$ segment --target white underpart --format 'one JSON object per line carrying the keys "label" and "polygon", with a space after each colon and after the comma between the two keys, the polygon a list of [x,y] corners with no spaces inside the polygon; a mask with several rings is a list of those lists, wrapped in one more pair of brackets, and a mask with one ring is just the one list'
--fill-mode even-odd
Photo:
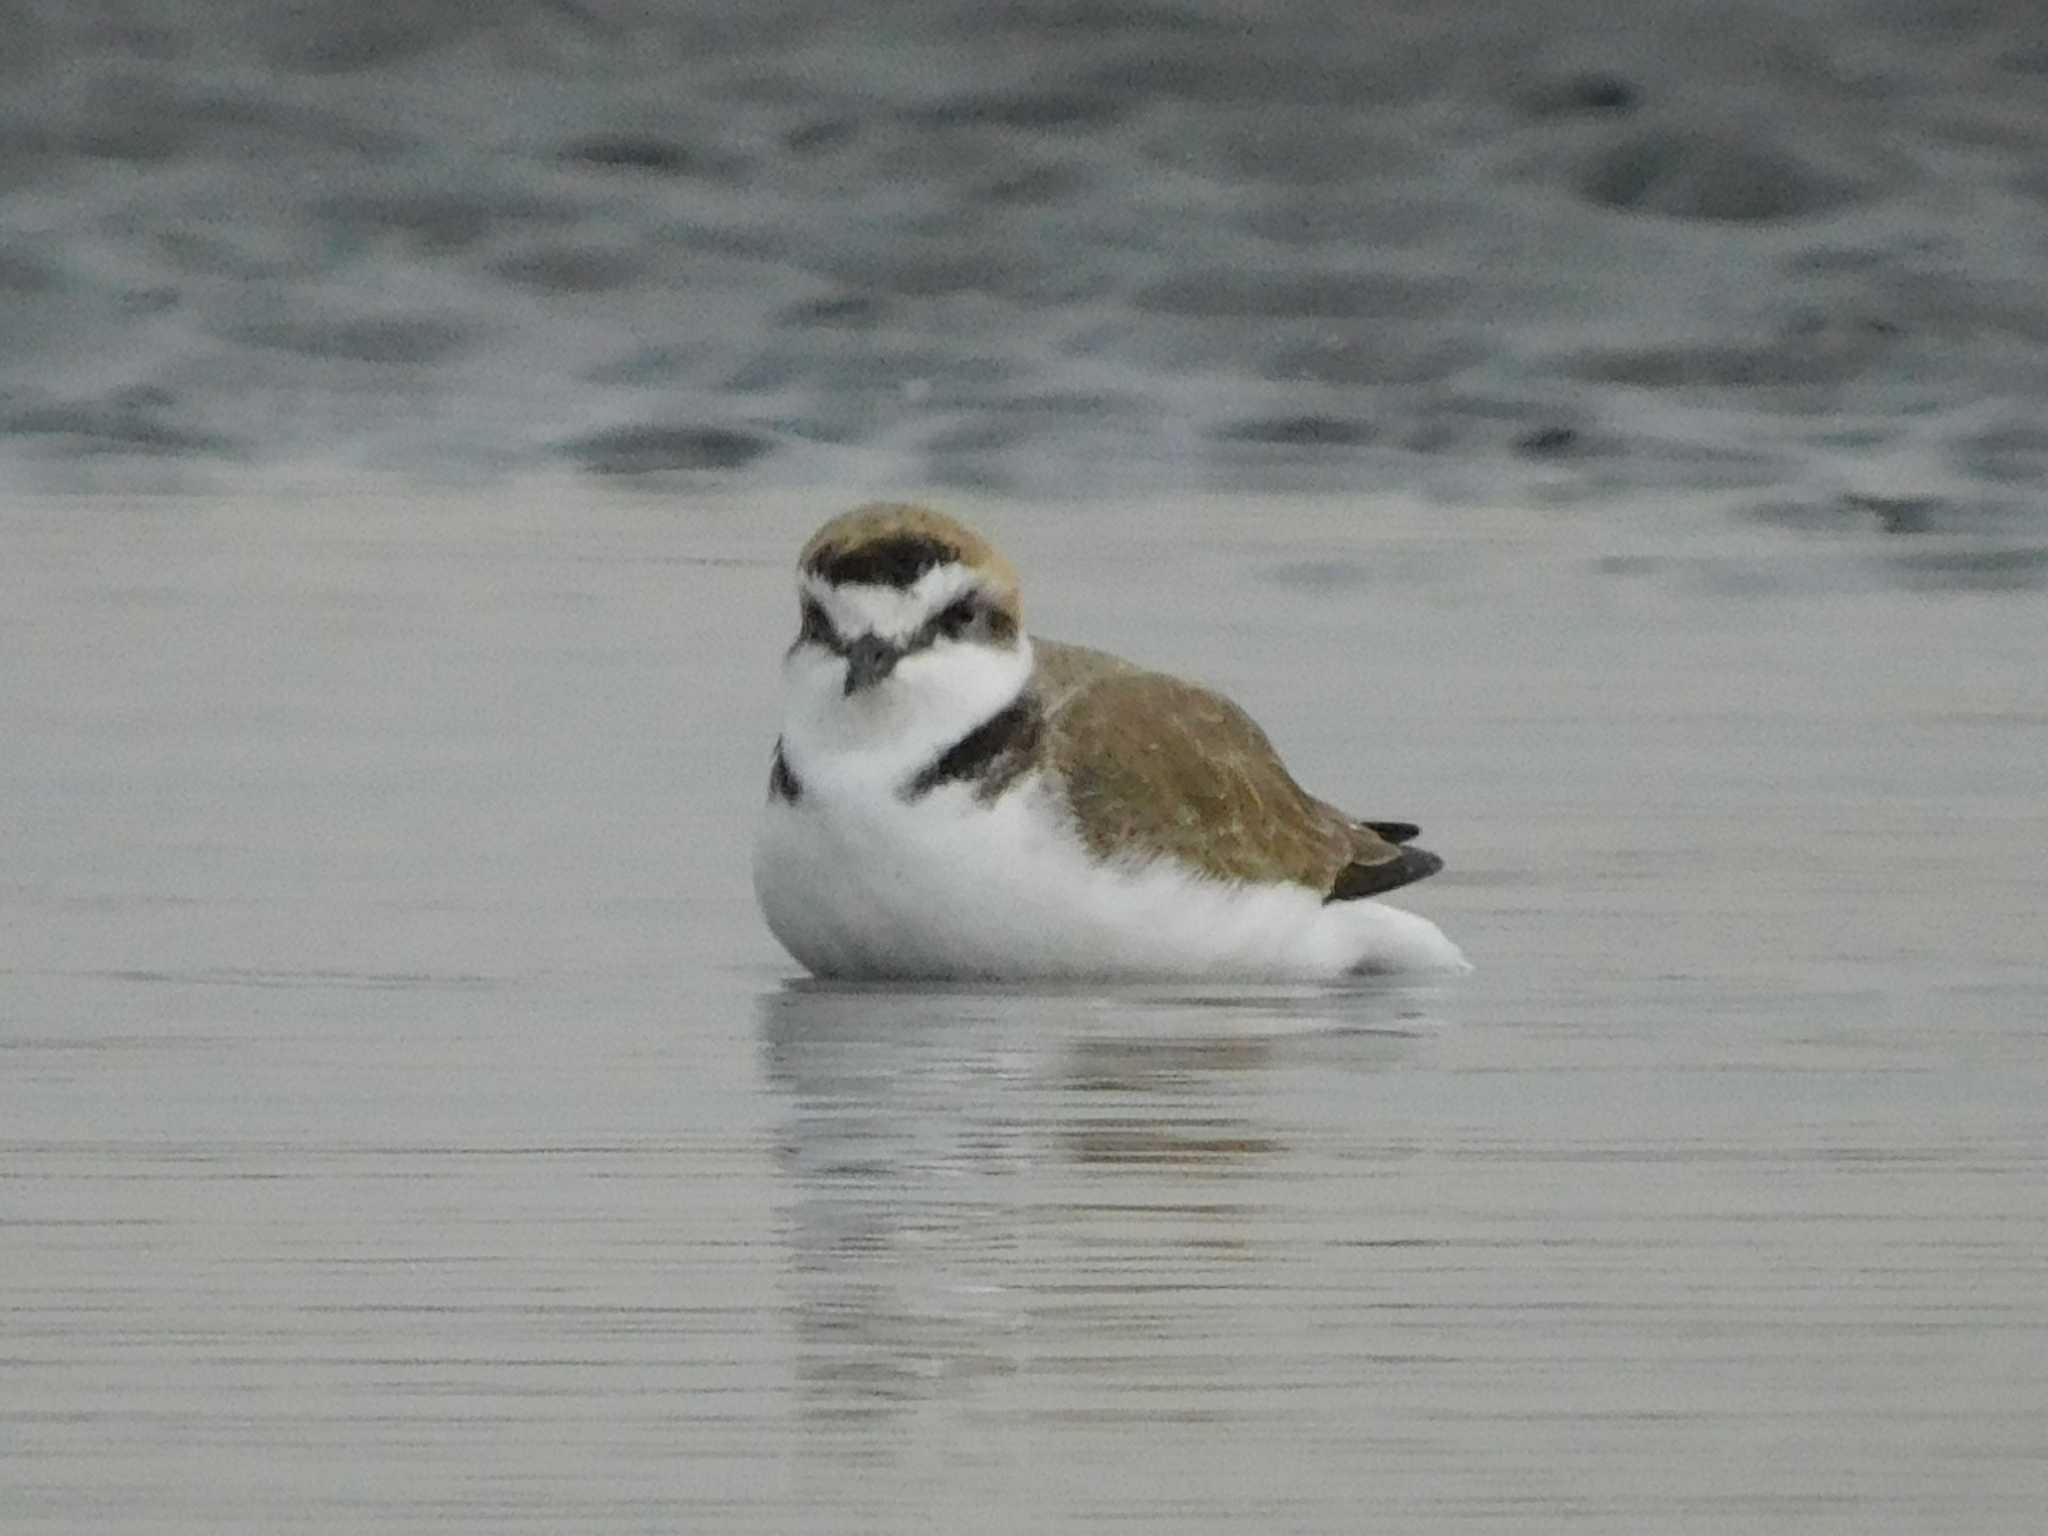
{"label": "white underpart", "polygon": [[[821,646],[797,646],[787,661],[782,751],[802,790],[797,803],[770,800],[756,846],[755,883],[768,926],[799,961],[818,975],[844,978],[991,979],[1330,978],[1352,973],[1468,968],[1457,947],[1428,920],[1372,900],[1325,904],[1314,890],[1289,884],[1250,885],[1211,880],[1171,860],[1103,863],[1089,854],[1058,797],[1035,771],[990,805],[977,800],[971,782],[949,783],[911,801],[899,792],[909,778],[1016,696],[1032,671],[1030,643],[1021,636],[1013,647],[945,640],[905,657],[883,685],[844,695],[845,662]],[[942,579],[922,595],[856,586],[815,594],[849,639],[875,619],[914,629],[962,590]]]}
{"label": "white underpart", "polygon": [[814,766],[798,803],[771,802],[757,849],[755,884],[770,928],[800,962],[820,976],[877,979],[1168,979],[1203,976],[1269,980],[1338,977],[1346,974],[1467,968],[1457,948],[1428,920],[1372,900],[1326,904],[1305,886],[1233,885],[1193,875],[1166,860],[1135,866],[1093,861],[1041,786],[1027,779],[991,807],[980,806],[967,785],[950,785],[910,804]]}

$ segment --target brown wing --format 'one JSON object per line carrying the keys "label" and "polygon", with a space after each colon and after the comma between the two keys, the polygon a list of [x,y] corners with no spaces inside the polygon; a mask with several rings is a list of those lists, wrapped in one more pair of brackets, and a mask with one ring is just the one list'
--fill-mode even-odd
{"label": "brown wing", "polygon": [[1337,901],[1388,891],[1434,872],[1441,862],[1422,850],[1398,846],[1416,830],[1403,823],[1361,823],[1310,795],[1294,782],[1264,732],[1234,703],[1214,692],[1163,674],[1142,671],[1104,655],[1040,643],[1041,684],[1046,704],[1050,754],[1092,852],[1102,858],[1171,856],[1220,879],[1303,884]]}

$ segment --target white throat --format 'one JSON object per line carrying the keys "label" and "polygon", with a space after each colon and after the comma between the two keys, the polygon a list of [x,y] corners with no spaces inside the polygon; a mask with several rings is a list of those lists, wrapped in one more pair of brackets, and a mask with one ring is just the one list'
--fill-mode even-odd
{"label": "white throat", "polygon": [[882,682],[851,694],[845,693],[846,661],[816,645],[798,645],[785,661],[785,700],[782,727],[782,751],[800,781],[843,776],[895,787],[1014,700],[1031,678],[1034,662],[1030,640],[1020,632],[1008,646],[942,639],[905,656]]}

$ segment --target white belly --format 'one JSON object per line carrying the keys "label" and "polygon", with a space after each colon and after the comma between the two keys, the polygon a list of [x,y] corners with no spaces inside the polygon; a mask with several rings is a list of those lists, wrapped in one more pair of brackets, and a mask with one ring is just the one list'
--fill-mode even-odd
{"label": "white belly", "polygon": [[1197,976],[1285,979],[1332,977],[1364,971],[1467,968],[1457,948],[1429,921],[1370,900],[1325,905],[1314,891],[1291,885],[1248,886],[1209,880],[1162,861],[1141,867],[1099,863],[1089,855],[1035,776],[1019,782],[992,807],[978,802],[966,784],[947,785],[908,804],[874,781],[841,784],[808,776],[797,802],[770,800],[756,845],[756,892],[769,927],[797,960],[820,977],[942,979],[1173,978]]}

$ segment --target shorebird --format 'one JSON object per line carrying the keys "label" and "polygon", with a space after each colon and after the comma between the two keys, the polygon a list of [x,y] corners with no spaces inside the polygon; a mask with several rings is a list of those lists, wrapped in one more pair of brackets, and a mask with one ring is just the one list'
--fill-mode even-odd
{"label": "shorebird", "polygon": [[785,703],[753,865],[758,900],[771,931],[800,963],[820,977],[886,979],[1323,978],[1391,971],[1468,968],[1457,947],[1431,922],[1373,899],[1436,872],[1442,860],[1414,845],[1415,825],[1353,818],[1301,789],[1255,721],[1217,692],[1096,650],[1030,636],[1023,628],[1016,571],[981,535],[946,515],[919,506],[876,503],[827,521],[798,556],[799,631],[784,660]]}

